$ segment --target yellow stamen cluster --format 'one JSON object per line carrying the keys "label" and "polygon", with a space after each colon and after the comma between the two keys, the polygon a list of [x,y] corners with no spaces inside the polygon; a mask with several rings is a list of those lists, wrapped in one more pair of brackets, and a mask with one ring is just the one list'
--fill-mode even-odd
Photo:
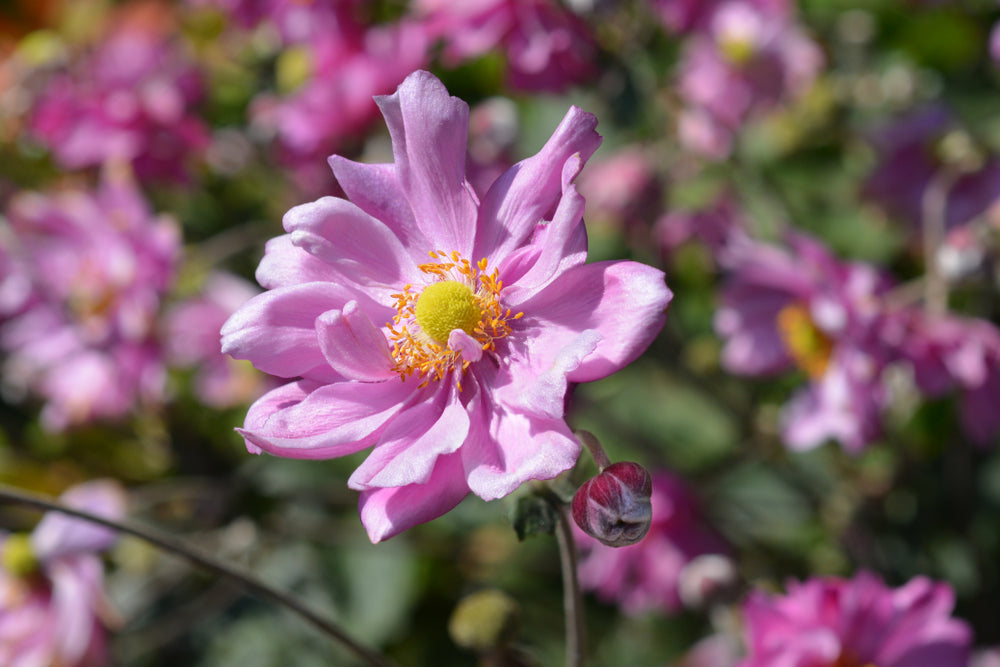
{"label": "yellow stamen cluster", "polygon": [[457,368],[456,381],[459,391],[461,375],[472,362],[461,358],[460,351],[449,348],[448,339],[452,330],[461,329],[479,343],[483,353],[495,352],[497,341],[512,333],[510,323],[523,315],[502,307],[499,296],[503,286],[496,269],[488,272],[486,258],[474,265],[458,253],[436,250],[428,253],[433,261],[418,266],[432,281],[417,291],[408,283],[400,293],[394,294],[396,314],[391,322],[387,324],[395,370],[404,381],[411,376],[422,378],[421,387],[444,378],[451,370]]}
{"label": "yellow stamen cluster", "polygon": [[814,379],[824,374],[832,353],[833,343],[813,322],[806,307],[797,302],[781,309],[777,316],[777,328],[781,338],[789,354],[799,367]]}

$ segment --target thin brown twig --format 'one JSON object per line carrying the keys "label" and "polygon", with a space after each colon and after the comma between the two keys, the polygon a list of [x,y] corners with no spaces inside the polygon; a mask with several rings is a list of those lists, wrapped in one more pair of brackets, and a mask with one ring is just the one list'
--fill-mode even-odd
{"label": "thin brown twig", "polygon": [[198,567],[233,580],[255,596],[281,606],[293,612],[322,632],[341,644],[359,658],[372,667],[397,667],[387,657],[357,642],[338,626],[314,611],[294,597],[258,579],[251,574],[235,566],[225,564],[182,544],[177,540],[153,530],[126,522],[112,520],[60,504],[42,496],[0,483],[0,503],[9,503],[46,511],[54,511],[107,527],[143,540],[165,551],[179,555]]}

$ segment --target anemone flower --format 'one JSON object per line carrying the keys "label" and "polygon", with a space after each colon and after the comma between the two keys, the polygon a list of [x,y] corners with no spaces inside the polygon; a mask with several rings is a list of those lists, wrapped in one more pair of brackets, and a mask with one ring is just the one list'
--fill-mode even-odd
{"label": "anemone flower", "polygon": [[634,360],[661,329],[671,294],[660,271],[628,260],[586,264],[586,235],[582,220],[584,202],[571,182],[601,141],[594,117],[572,107],[542,150],[499,176],[480,201],[465,177],[469,109],[428,72],[418,71],[407,77],[395,94],[375,98],[389,127],[395,162],[390,164],[359,164],[334,155],[329,162],[348,199],[327,197],[291,209],[282,220],[287,233],[269,241],[256,278],[268,291],[248,301],[222,327],[222,350],[264,371],[294,380],[260,398],[250,409],[241,432],[250,451],[296,458],[332,458],[374,447],[347,482],[360,493],[360,515],[372,541],[377,542],[450,511],[471,491],[486,500],[504,497],[526,480],[551,478],[573,466],[581,448],[563,418],[567,385],[602,378]]}

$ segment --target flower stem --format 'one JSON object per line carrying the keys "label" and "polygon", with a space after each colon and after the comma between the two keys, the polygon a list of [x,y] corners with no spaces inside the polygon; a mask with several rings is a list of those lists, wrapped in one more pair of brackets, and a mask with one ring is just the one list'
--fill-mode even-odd
{"label": "flower stem", "polygon": [[324,618],[292,596],[264,582],[235,566],[223,563],[182,544],[177,540],[147,528],[136,526],[130,523],[112,520],[54,502],[42,496],[26,492],[0,483],[0,503],[9,503],[47,511],[54,511],[107,527],[143,540],[165,551],[179,555],[195,565],[211,572],[234,580],[253,595],[286,608],[296,614],[322,632],[341,644],[371,667],[396,667],[394,663],[381,654],[357,642],[331,621]]}
{"label": "flower stem", "polygon": [[576,549],[571,527],[570,519],[566,504],[560,503],[556,507],[558,514],[558,522],[556,531],[563,582],[563,595],[566,630],[566,667],[584,667],[585,639],[584,615],[581,591],[577,574],[577,566]]}
{"label": "flower stem", "polygon": [[921,202],[923,248],[926,270],[924,285],[925,308],[933,315],[943,315],[948,309],[948,290],[947,279],[940,268],[939,252],[944,242],[946,233],[948,196],[957,178],[957,173],[950,169],[945,168],[934,175],[924,192]]}
{"label": "flower stem", "polygon": [[590,454],[598,468],[600,473],[612,463],[603,447],[595,436],[587,430],[578,430],[574,433],[580,441],[586,448]]}

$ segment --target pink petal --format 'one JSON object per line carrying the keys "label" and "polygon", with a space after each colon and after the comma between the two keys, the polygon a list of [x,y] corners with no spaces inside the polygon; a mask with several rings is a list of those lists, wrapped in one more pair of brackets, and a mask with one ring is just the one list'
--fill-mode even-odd
{"label": "pink petal", "polygon": [[328,160],[338,182],[350,200],[364,211],[389,227],[412,256],[423,259],[433,244],[420,233],[405,194],[400,184],[393,164],[371,164],[355,162],[334,154]]}
{"label": "pink petal", "polygon": [[411,206],[417,227],[436,247],[427,250],[457,251],[467,258],[472,256],[473,237],[475,233],[477,200],[465,178],[465,165],[468,128],[468,107],[462,100],[450,96],[442,83],[427,71],[416,71],[408,76],[393,95],[375,97],[385,118],[392,141],[397,176]]}
{"label": "pink petal", "polygon": [[[508,288],[504,295],[506,303],[515,310],[519,308],[519,304],[528,299],[544,287],[556,276],[574,266],[582,264],[586,261],[586,237],[583,222],[584,200],[572,185],[568,183],[551,222],[539,228],[531,244],[542,248],[537,259],[530,269]],[[567,162],[567,167],[578,160],[577,155]]]}
{"label": "pink petal", "polygon": [[385,336],[358,307],[356,301],[349,301],[341,311],[330,310],[316,318],[316,329],[320,348],[328,364],[337,372],[347,378],[364,382],[383,381],[399,375],[392,370],[393,359]]}
{"label": "pink petal", "polygon": [[550,349],[546,345],[540,359],[533,358],[531,345],[539,345],[540,338],[531,339],[528,348],[523,355],[511,356],[509,365],[498,373],[492,383],[495,401],[514,411],[554,419],[562,419],[565,411],[565,397],[568,386],[567,376],[577,369],[597,348],[601,340],[600,334],[594,330],[587,330],[578,335],[559,351],[554,358],[549,357]]}
{"label": "pink petal", "polygon": [[552,136],[535,156],[522,161],[503,174],[489,189],[480,208],[474,257],[489,257],[491,265],[523,244],[538,222],[546,217],[555,205],[562,190],[564,164],[576,153],[580,156],[577,166],[581,166],[598,148],[602,140],[595,130],[597,123],[596,117],[572,106]]}
{"label": "pink petal", "polygon": [[293,244],[329,264],[342,276],[356,283],[398,286],[415,281],[422,276],[397,237],[384,223],[372,217],[350,202],[336,197],[324,197],[319,200],[292,208],[284,216],[283,225],[291,234]]}
{"label": "pink petal", "polygon": [[101,562],[94,556],[77,555],[70,558],[59,560],[52,564],[47,573],[52,583],[52,609],[54,613],[52,620],[58,663],[69,665],[78,664],[88,651],[96,633],[101,631],[95,616],[100,590],[102,575]]}
{"label": "pink petal", "polygon": [[338,274],[330,265],[294,245],[290,233],[269,239],[265,247],[265,253],[255,273],[256,280],[263,287],[271,289],[312,282],[337,282]]}
{"label": "pink petal", "polygon": [[359,491],[382,487],[399,487],[414,484],[423,484],[429,481],[436,461],[440,456],[454,453],[464,442],[469,429],[469,417],[464,406],[452,396],[451,391],[440,391],[433,401],[416,405],[400,413],[387,428],[368,457],[355,471],[349,479],[348,486]]}
{"label": "pink petal", "polygon": [[431,478],[424,484],[412,484],[401,487],[380,488],[363,491],[358,502],[362,522],[372,542],[376,543],[392,537],[409,528],[441,516],[455,507],[470,492],[464,480],[462,457],[457,453],[437,458]]}
{"label": "pink petal", "polygon": [[563,419],[551,419],[510,411],[484,403],[473,417],[473,421],[467,441],[460,451],[463,459],[467,483],[470,491],[487,501],[507,496],[528,480],[542,480],[551,479],[572,467],[579,456],[580,446]]}
{"label": "pink petal", "polygon": [[394,313],[392,309],[375,303],[368,297],[346,286],[332,283],[307,283],[270,290],[249,300],[226,321],[221,330],[222,352],[238,359],[249,359],[259,370],[280,377],[304,377],[331,381],[339,377],[329,366],[321,351],[316,332],[316,318],[330,310],[341,310],[349,300],[357,300],[368,315],[377,321],[389,321]]}
{"label": "pink petal", "polygon": [[596,330],[602,337],[596,349],[576,370],[569,373],[568,381],[585,382],[602,378],[630,363],[650,344],[664,324],[667,307],[672,297],[661,271],[634,261],[602,262],[573,267],[563,273],[535,296],[516,307],[525,313],[520,325],[532,339],[532,355],[538,359],[553,359],[580,333],[587,330]]}
{"label": "pink petal", "polygon": [[481,359],[483,353],[482,344],[464,331],[460,329],[455,329],[449,334],[448,347],[459,352],[464,360],[471,363],[475,363]]}
{"label": "pink petal", "polygon": [[267,452],[284,457],[310,459],[334,458],[359,451],[375,443],[384,428],[412,396],[416,388],[413,383],[407,384],[397,380],[374,383],[340,382],[321,386],[305,381],[293,382],[268,392],[250,407],[243,428],[237,430],[246,440],[248,450],[254,453]]}
{"label": "pink petal", "polygon": [[[107,548],[117,540],[117,532],[90,522],[54,512],[46,513],[31,534],[31,544],[39,560],[46,561],[76,553],[97,552]],[[126,499],[124,490],[118,483],[110,480],[97,480],[74,486],[61,495],[60,502],[68,506],[110,519],[118,519],[124,516]]]}

